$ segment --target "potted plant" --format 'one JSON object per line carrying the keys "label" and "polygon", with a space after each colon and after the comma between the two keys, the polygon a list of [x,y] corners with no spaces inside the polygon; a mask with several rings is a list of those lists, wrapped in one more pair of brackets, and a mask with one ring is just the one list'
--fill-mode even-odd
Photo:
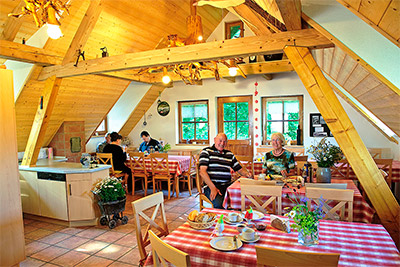
{"label": "potted plant", "polygon": [[291,199],[297,206],[293,207],[289,213],[285,214],[285,216],[292,218],[294,223],[290,226],[298,231],[298,242],[303,245],[308,246],[317,245],[319,242],[319,220],[324,217],[324,213],[322,207],[324,202],[322,197],[320,203],[314,210],[309,209],[307,205],[308,199],[309,198],[303,197],[299,200],[295,196],[294,201]]}
{"label": "potted plant", "polygon": [[[108,177],[97,183],[94,190],[92,191],[97,198],[100,209],[102,213],[100,220],[100,224],[104,225],[108,224],[110,229],[114,228],[117,224],[117,220],[121,220],[123,224],[127,224],[128,220],[127,216],[123,216],[123,212],[125,209],[126,198],[125,191],[122,185],[120,180],[115,177]],[[110,216],[113,215],[113,217]]]}
{"label": "potted plant", "polygon": [[313,156],[317,163],[318,167],[316,175],[317,177],[317,182],[325,182],[330,183],[331,179],[331,172],[330,168],[344,157],[340,147],[336,146],[332,144],[324,138],[316,145],[311,145],[307,152]]}
{"label": "potted plant", "polygon": [[163,147],[160,143],[159,151],[163,153],[167,153],[171,148],[171,145],[168,143],[166,143]]}

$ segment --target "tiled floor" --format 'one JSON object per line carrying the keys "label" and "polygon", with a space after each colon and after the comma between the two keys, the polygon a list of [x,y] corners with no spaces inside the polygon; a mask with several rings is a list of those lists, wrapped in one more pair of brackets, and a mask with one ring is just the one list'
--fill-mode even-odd
{"label": "tiled floor", "polygon": [[[140,257],[137,245],[135,229],[131,202],[139,198],[143,197],[143,191],[137,191],[135,196],[127,195],[127,200],[124,215],[128,215],[129,221],[125,226],[119,223],[117,227],[111,230],[106,226],[80,227],[70,228],[63,226],[24,218],[26,247],[26,253],[27,259],[23,262],[21,262],[21,266],[111,266],[138,266]],[[181,192],[179,198],[173,197],[167,201],[167,193],[164,192],[166,214],[169,230],[172,231],[185,222],[188,213],[193,209],[199,209],[197,192],[195,189],[191,197],[187,191]]]}

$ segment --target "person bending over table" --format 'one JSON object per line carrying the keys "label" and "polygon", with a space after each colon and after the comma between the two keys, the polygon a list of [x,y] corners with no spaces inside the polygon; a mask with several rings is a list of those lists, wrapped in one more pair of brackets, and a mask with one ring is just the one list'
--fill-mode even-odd
{"label": "person bending over table", "polygon": [[263,165],[262,173],[265,173],[273,175],[283,175],[281,176],[295,175],[295,167],[294,154],[291,152],[283,148],[286,143],[284,136],[281,133],[277,132],[272,134],[271,138],[271,142],[273,149],[265,154],[265,157]]}
{"label": "person bending over table", "polygon": [[131,169],[125,165],[125,162],[127,157],[121,146],[122,136],[115,132],[110,133],[111,143],[106,145],[103,150],[103,153],[110,153],[112,154],[113,164],[114,170],[119,171],[123,173],[125,173],[123,183],[126,184],[128,183],[128,191],[130,191],[132,186],[130,182],[131,180]]}
{"label": "person bending over table", "polygon": [[204,148],[201,152],[199,157],[200,175],[206,184],[204,191],[205,196],[209,198],[213,204],[214,208],[223,209],[223,201],[227,188],[232,184],[231,169],[243,176],[249,177],[251,176],[249,172],[241,166],[231,151],[224,149],[227,145],[227,136],[223,133],[219,133],[214,139],[214,146]]}
{"label": "person bending over table", "polygon": [[155,149],[153,150],[155,151],[159,151],[160,145],[160,143],[156,140],[151,138],[148,132],[146,131],[142,131],[140,135],[143,140],[143,141],[140,145],[139,150],[140,152],[144,152],[146,151],[150,153],[151,148]]}

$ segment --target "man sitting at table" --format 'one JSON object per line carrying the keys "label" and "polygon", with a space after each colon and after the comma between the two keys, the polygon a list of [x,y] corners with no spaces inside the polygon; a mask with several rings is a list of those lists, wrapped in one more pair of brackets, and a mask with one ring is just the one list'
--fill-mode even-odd
{"label": "man sitting at table", "polygon": [[105,140],[101,143],[99,143],[96,149],[96,152],[99,153],[103,153],[103,150],[105,146],[111,142],[110,133],[106,133],[105,138],[104,136]]}
{"label": "man sitting at table", "polygon": [[142,152],[146,151],[148,152],[152,152],[149,150],[153,147],[154,151],[159,151],[160,143],[156,140],[151,138],[148,132],[146,131],[142,131],[140,135],[143,140],[144,141],[140,144],[139,151]]}
{"label": "man sitting at table", "polygon": [[212,201],[214,208],[223,208],[223,202],[226,190],[231,184],[231,168],[243,176],[250,177],[250,173],[244,168],[240,164],[236,159],[234,155],[231,151],[224,149],[227,145],[227,136],[223,133],[219,133],[214,139],[214,145],[203,149],[200,154],[199,160],[200,172],[201,177],[207,185],[204,190],[204,194]]}

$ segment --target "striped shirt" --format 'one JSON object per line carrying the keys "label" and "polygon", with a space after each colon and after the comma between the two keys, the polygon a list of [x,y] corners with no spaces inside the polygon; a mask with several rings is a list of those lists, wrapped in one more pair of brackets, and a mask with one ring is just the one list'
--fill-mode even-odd
{"label": "striped shirt", "polygon": [[212,147],[207,147],[202,150],[200,154],[199,161],[199,166],[207,166],[207,172],[210,178],[213,183],[226,183],[231,181],[231,168],[236,172],[242,168],[240,164],[236,159],[233,153],[228,150],[224,150],[220,153],[216,148],[214,144]]}

